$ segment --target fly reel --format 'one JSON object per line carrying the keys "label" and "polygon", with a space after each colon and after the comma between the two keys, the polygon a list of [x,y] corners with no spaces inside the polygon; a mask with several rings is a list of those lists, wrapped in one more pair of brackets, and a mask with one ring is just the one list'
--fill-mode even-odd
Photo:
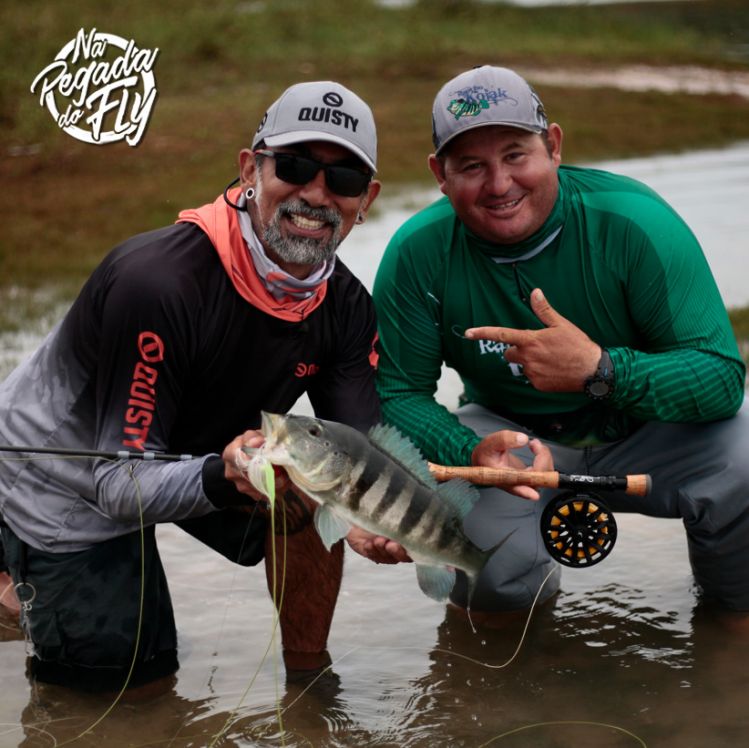
{"label": "fly reel", "polygon": [[588,567],[598,563],[608,556],[614,546],[617,535],[617,527],[614,517],[600,497],[591,492],[582,493],[573,491],[559,495],[546,506],[541,518],[540,529],[546,549],[554,559],[565,566],[574,567]]}
{"label": "fly reel", "polygon": [[509,468],[491,468],[480,466],[461,467],[443,466],[429,463],[429,469],[437,480],[449,480],[453,478],[462,478],[478,485],[488,485],[506,488],[518,485],[533,486],[539,488],[568,489],[567,493],[561,494],[546,506],[541,518],[540,529],[545,546],[552,557],[561,564],[572,567],[589,567],[599,562],[609,555],[616,541],[617,529],[615,519],[601,498],[589,489],[594,487],[604,491],[615,491],[634,496],[646,496],[652,488],[652,477],[647,474],[634,474],[622,476],[598,476],[566,474],[555,471],[518,470]]}

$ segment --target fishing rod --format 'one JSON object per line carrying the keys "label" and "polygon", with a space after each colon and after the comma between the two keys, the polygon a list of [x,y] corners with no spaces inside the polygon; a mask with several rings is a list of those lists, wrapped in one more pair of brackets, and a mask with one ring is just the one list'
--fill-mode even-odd
{"label": "fishing rod", "polygon": [[[437,480],[442,481],[459,478],[481,485],[508,487],[515,485],[570,489],[548,504],[542,515],[540,528],[545,546],[553,558],[563,564],[576,567],[590,566],[602,560],[611,552],[617,536],[616,521],[601,498],[590,491],[591,486],[602,490],[621,490],[630,495],[645,496],[651,490],[652,482],[650,475],[605,476],[569,475],[555,471],[526,471],[506,468],[466,467],[443,466],[428,462],[428,467]],[[0,445],[0,452],[123,460],[160,461],[179,462],[197,459],[191,454],[173,454],[150,451],[131,451],[125,450],[107,451],[67,448]],[[586,493],[574,490],[584,488]]]}
{"label": "fishing rod", "polygon": [[591,491],[592,487],[606,491],[619,490],[628,495],[646,496],[652,488],[652,478],[648,474],[613,476],[569,475],[555,471],[530,471],[507,468],[467,467],[452,467],[428,463],[429,469],[438,481],[460,478],[479,485],[488,485],[506,488],[516,485],[526,485],[539,488],[559,488],[568,490],[548,502],[541,516],[540,529],[545,547],[551,556],[561,564],[571,567],[589,567],[599,562],[609,555],[617,539],[617,526],[614,517],[601,497]]}
{"label": "fishing rod", "polygon": [[569,475],[555,471],[528,471],[509,468],[492,468],[477,466],[466,467],[437,465],[429,462],[429,469],[438,481],[444,481],[456,478],[461,478],[475,484],[481,485],[504,486],[523,485],[535,487],[590,490],[596,488],[603,490],[622,490],[628,495],[646,496],[652,487],[652,480],[649,474],[618,476]]}
{"label": "fishing rod", "polygon": [[[605,476],[569,475],[553,471],[527,471],[505,468],[443,466],[429,462],[428,467],[437,480],[446,481],[455,478],[461,478],[475,484],[500,486],[525,485],[535,487],[562,488],[568,489],[579,488],[598,488],[604,490],[623,490],[627,494],[645,496],[650,490],[652,483],[650,475]],[[0,445],[0,452],[43,454],[76,457],[87,457],[107,459],[136,459],[144,461],[188,461],[197,458],[189,454],[173,454],[149,451],[130,451],[126,450],[108,451],[66,448]]]}
{"label": "fishing rod", "polygon": [[89,457],[115,460],[120,459],[135,459],[145,461],[188,461],[196,458],[192,454],[172,454],[149,451],[140,452],[123,450],[113,451],[105,451],[67,448],[20,446],[0,445],[0,452],[24,453],[33,454],[46,454],[59,456],[80,457]]}

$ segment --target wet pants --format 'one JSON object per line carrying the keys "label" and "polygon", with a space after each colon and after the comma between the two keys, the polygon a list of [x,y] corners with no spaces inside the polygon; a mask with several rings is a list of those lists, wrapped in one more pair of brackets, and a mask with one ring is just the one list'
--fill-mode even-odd
{"label": "wet pants", "polygon": [[[617,475],[648,473],[654,482],[648,497],[629,496],[620,491],[605,493],[605,502],[613,512],[633,512],[655,517],[682,519],[687,535],[690,562],[695,579],[702,591],[703,600],[731,610],[749,611],[749,402],[745,404],[734,418],[702,424],[650,422],[622,441],[591,447],[571,448],[546,439],[542,440],[553,452],[555,470],[570,474]],[[514,527],[518,528],[505,545],[496,552],[481,575],[470,607],[477,610],[511,610],[529,606],[544,577],[555,564],[544,549],[538,525],[543,508],[559,491],[543,489],[541,502],[527,502],[497,488],[481,489],[481,498],[463,522],[467,533],[481,548],[493,545]],[[461,421],[482,436],[504,428],[533,433],[473,403],[455,411]],[[540,598],[545,599],[559,588],[559,569],[545,584]],[[452,602],[465,606],[466,597],[465,584],[456,584]],[[515,452],[530,465],[533,458],[528,448]]]}
{"label": "wet pants", "polygon": [[[178,670],[176,629],[169,590],[156,543],[154,527],[108,540],[78,552],[52,553],[37,550],[21,540],[5,525],[0,525],[5,562],[11,573],[22,608],[21,623],[35,651],[28,661],[30,675],[41,682],[53,683],[87,691],[116,691],[126,684],[130,689]],[[243,565],[255,565],[263,558],[266,527],[265,518],[231,510],[224,510],[178,524],[188,532],[232,560]]]}

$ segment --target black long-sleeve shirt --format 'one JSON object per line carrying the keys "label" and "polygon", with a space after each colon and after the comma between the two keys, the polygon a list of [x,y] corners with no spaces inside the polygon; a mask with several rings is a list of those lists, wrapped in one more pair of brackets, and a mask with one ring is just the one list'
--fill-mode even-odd
{"label": "black long-sleeve shirt", "polygon": [[0,461],[0,513],[17,535],[33,546],[48,551],[72,551],[138,528],[141,496],[145,524],[202,516],[222,505],[233,489],[217,469],[218,455],[235,436],[260,424],[260,411],[287,412],[306,391],[317,415],[365,430],[380,419],[371,360],[376,327],[370,295],[339,259],[322,303],[303,320],[292,322],[270,316],[249,303],[234,288],[209,237],[195,224],[183,223],[133,237],[112,251],[93,273],[65,318],[34,355],[0,384],[0,438],[11,444],[106,450],[149,450],[214,456],[177,463],[47,458],[29,461]]}

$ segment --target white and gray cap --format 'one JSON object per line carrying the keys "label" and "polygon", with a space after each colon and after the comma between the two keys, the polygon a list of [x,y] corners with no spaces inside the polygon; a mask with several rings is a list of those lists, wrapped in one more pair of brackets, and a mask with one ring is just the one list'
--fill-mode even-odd
{"label": "white and gray cap", "polygon": [[286,89],[266,112],[254,136],[252,143],[253,150],[262,141],[270,148],[317,140],[340,144],[361,159],[372,171],[376,171],[377,151],[377,139],[374,119],[371,109],[361,98],[339,83],[328,81],[298,83]]}
{"label": "white and gray cap", "polygon": [[437,154],[455,137],[465,131],[488,125],[501,125],[518,128],[539,134],[548,128],[548,121],[541,101],[531,86],[520,75],[507,68],[485,65],[462,73],[444,85],[435,98],[433,106],[433,141]]}

